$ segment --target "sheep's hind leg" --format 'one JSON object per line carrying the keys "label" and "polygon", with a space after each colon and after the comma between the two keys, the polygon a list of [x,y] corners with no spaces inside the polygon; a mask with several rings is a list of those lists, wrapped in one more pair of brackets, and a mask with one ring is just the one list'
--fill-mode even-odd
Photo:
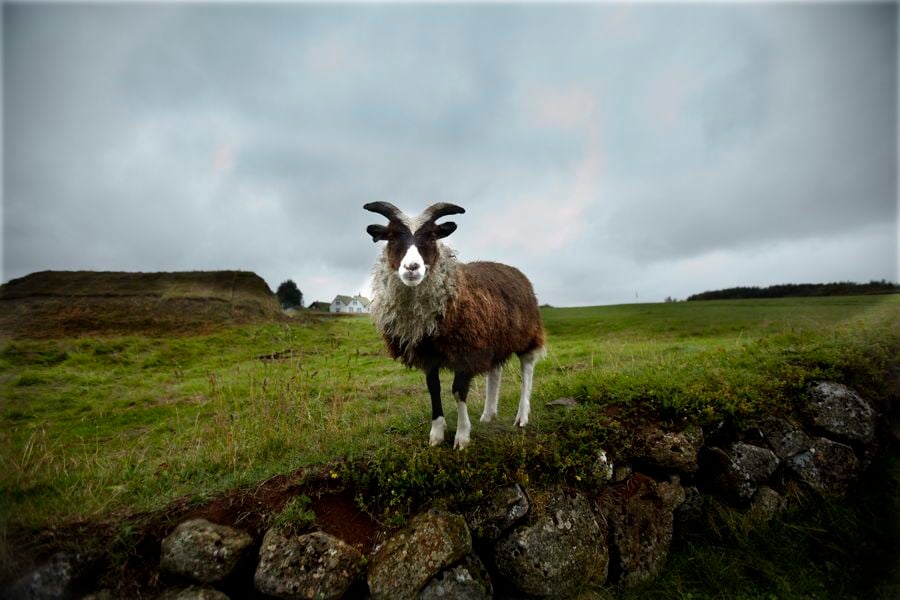
{"label": "sheep's hind leg", "polygon": [[439,368],[430,369],[426,374],[426,381],[431,400],[432,410],[432,424],[429,439],[430,446],[435,446],[439,445],[444,441],[444,437],[446,425],[442,410],[440,390]]}
{"label": "sheep's hind leg", "polygon": [[464,373],[456,373],[454,379],[452,390],[457,402],[458,415],[457,428],[454,443],[454,449],[463,450],[469,444],[470,440],[471,425],[469,419],[467,408],[466,400],[472,376]]}
{"label": "sheep's hind leg", "polygon": [[524,427],[528,422],[530,410],[530,399],[532,390],[534,366],[542,355],[539,350],[537,350],[520,355],[521,370],[522,376],[522,386],[520,399],[517,414],[514,424],[520,427]]}
{"label": "sheep's hind leg", "polygon": [[502,371],[502,365],[498,365],[490,370],[486,377],[486,397],[483,412],[480,418],[480,422],[490,422],[497,413]]}

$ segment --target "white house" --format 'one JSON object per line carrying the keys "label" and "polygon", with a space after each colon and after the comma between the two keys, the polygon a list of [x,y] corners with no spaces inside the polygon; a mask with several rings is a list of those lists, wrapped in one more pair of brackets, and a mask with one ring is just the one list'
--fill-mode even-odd
{"label": "white house", "polygon": [[353,297],[342,295],[337,295],[330,305],[330,313],[369,313],[371,301],[367,298],[359,295]]}

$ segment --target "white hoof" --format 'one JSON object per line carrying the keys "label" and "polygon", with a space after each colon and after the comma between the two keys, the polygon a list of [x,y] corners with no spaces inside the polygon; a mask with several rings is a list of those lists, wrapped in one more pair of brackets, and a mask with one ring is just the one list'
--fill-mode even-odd
{"label": "white hoof", "polygon": [[528,421],[528,416],[526,415],[517,415],[515,420],[514,425],[520,427],[524,427],[527,425]]}
{"label": "white hoof", "polygon": [[470,439],[468,435],[462,435],[456,434],[454,442],[454,449],[460,450],[464,450],[470,443]]}
{"label": "white hoof", "polygon": [[433,420],[429,438],[429,442],[430,446],[437,446],[443,443],[446,424],[444,417],[440,417]]}
{"label": "white hoof", "polygon": [[491,421],[496,414],[497,413],[489,413],[485,412],[481,415],[480,420],[480,422],[486,423],[491,422]]}

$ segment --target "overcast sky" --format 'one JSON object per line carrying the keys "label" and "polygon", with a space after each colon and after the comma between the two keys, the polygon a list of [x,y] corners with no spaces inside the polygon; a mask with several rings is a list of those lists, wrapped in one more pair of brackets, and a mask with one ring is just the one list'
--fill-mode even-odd
{"label": "overcast sky", "polygon": [[652,301],[731,286],[898,278],[897,161],[897,5],[455,5],[3,5],[3,281],[44,269],[157,270],[245,269],[260,273],[274,290],[283,279],[294,278],[309,301],[365,291],[377,252],[364,227],[384,219],[362,210],[363,203],[385,199],[412,213],[440,200],[467,208],[449,242],[464,260],[497,260],[517,266],[533,280],[540,302],[564,306]]}

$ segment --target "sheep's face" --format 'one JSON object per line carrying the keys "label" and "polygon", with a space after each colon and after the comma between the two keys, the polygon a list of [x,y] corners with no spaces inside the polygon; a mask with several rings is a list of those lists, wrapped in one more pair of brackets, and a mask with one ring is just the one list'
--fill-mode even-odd
{"label": "sheep's face", "polygon": [[427,222],[414,230],[406,223],[396,221],[389,224],[381,238],[388,241],[386,251],[389,266],[396,271],[402,283],[410,287],[415,287],[421,283],[438,258],[438,240],[449,235],[457,226],[451,222],[440,225],[436,225],[432,222]]}
{"label": "sheep's face", "polygon": [[[411,219],[399,211],[391,214],[388,226],[371,225],[366,229],[375,242],[387,241],[386,255],[390,266],[395,271],[403,284],[413,288],[423,282],[428,272],[432,268],[439,256],[438,240],[448,236],[456,230],[456,224],[451,222],[438,224],[434,222],[440,215],[434,215],[431,208],[417,218]],[[454,207],[460,212],[462,208]]]}

